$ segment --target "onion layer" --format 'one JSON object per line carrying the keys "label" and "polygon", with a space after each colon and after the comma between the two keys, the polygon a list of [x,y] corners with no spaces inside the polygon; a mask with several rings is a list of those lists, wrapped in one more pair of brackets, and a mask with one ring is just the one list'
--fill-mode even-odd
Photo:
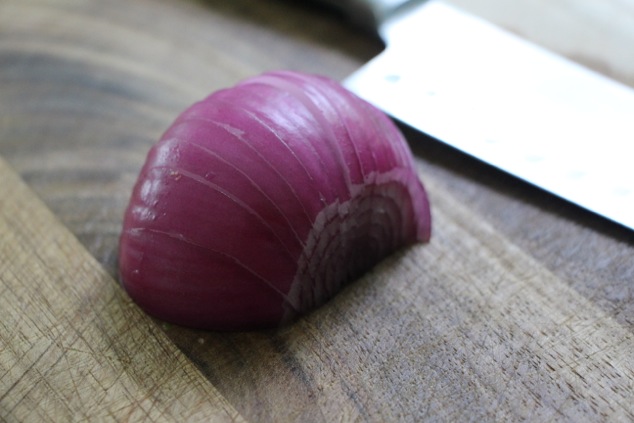
{"label": "onion layer", "polygon": [[183,112],[150,151],[135,186],[124,218],[119,260],[121,281],[131,297],[148,313],[169,322],[204,329],[250,329],[275,326],[293,319],[328,300],[347,282],[357,278],[392,252],[409,244],[430,239],[430,211],[426,193],[414,169],[412,154],[400,131],[385,114],[329,79],[319,76],[281,70],[260,75],[213,94]]}

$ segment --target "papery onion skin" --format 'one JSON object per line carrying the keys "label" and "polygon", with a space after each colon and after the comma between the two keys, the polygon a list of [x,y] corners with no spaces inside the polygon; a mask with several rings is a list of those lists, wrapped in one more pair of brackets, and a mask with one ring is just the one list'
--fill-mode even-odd
{"label": "papery onion skin", "polygon": [[413,156],[400,131],[385,114],[343,88],[340,84],[325,77],[289,71],[265,73],[215,93],[185,110],[151,149],[134,188],[125,214],[119,252],[120,278],[127,292],[146,312],[168,322],[198,328],[219,330],[268,328],[286,322],[326,302],[348,281],[354,280],[395,250],[411,244],[430,240],[431,222],[428,198],[414,168]]}

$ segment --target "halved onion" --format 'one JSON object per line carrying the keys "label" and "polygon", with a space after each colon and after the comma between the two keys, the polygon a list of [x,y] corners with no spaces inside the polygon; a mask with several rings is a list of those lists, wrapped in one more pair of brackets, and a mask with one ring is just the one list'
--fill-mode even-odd
{"label": "halved onion", "polygon": [[347,282],[357,278],[395,250],[430,238],[430,211],[427,196],[415,170],[411,152],[400,131],[386,115],[328,78],[289,71],[269,72],[244,81],[229,89],[218,91],[183,112],[150,151],[135,186],[125,216],[120,245],[119,267],[122,282],[129,295],[148,313],[171,323],[207,329],[248,329],[277,326],[327,301]]}

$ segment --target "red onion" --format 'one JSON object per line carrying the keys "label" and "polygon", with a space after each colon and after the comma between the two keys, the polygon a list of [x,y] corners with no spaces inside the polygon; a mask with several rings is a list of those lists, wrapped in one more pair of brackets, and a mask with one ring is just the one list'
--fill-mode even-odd
{"label": "red onion", "polygon": [[248,329],[275,326],[308,311],[329,299],[348,281],[358,277],[389,254],[409,244],[430,239],[430,212],[427,197],[414,169],[412,154],[401,133],[387,116],[334,81],[323,77],[286,71],[263,74],[213,94],[182,113],[148,154],[126,211],[120,245],[120,277],[127,292],[147,313],[176,324],[207,329]]}

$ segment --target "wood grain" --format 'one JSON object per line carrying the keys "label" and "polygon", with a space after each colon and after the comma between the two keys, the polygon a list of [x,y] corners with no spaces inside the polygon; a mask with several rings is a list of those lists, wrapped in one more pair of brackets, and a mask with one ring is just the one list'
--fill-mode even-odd
{"label": "wood grain", "polygon": [[243,421],[235,410],[169,340],[155,324],[136,307],[96,261],[59,222],[10,168],[0,159],[0,231],[2,238],[0,245],[0,420],[25,422],[96,421]]}
{"label": "wood grain", "polygon": [[[633,388],[634,372],[634,336],[630,325],[622,325],[617,318],[580,292],[500,234],[496,227],[474,218],[472,211],[428,178],[436,229],[432,243],[398,253],[316,312],[291,327],[272,333],[218,334],[198,333],[206,342],[194,346],[180,328],[167,329],[191,357],[215,356],[213,363],[200,363],[205,373],[243,413],[258,421],[421,421],[629,421],[634,418]],[[617,285],[604,276],[601,280],[605,287]]]}
{"label": "wood grain", "polygon": [[[240,415],[251,421],[552,421],[626,421],[633,420],[634,234],[411,131],[406,131],[432,199],[435,229],[431,243],[397,253],[324,307],[293,325],[277,331],[246,333],[201,332],[158,323],[161,329]],[[309,3],[205,0],[197,1],[140,0],[82,1],[11,0],[0,3],[0,153],[108,272],[116,277],[116,251],[121,218],[130,190],[148,148],[183,108],[204,94],[270,68],[293,68],[342,78],[381,49],[380,43],[347,27],[344,22]],[[630,19],[631,4],[625,0],[519,1],[516,8],[500,0],[477,0],[463,6],[630,84],[634,69]],[[108,333],[90,341],[119,351],[137,338],[114,337],[116,330],[82,320],[71,309],[64,320],[94,334]],[[55,352],[82,339],[53,327]],[[38,292],[11,279],[23,295],[24,308],[43,299]],[[42,383],[54,388],[61,380],[54,371],[38,368]],[[2,265],[16,253],[4,243],[4,231],[15,231],[10,220],[2,229]],[[60,401],[41,390],[42,413]],[[112,314],[126,299],[118,297],[103,306]],[[134,331],[161,337],[146,321]],[[5,336],[20,349],[20,336]],[[141,319],[132,304],[125,311]],[[34,320],[17,327],[38,327]],[[98,381],[112,376],[99,373]]]}
{"label": "wood grain", "polygon": [[[277,2],[262,4],[242,0],[230,2],[221,1],[187,2],[152,0],[98,2],[29,0],[0,2],[0,152],[112,275],[116,275],[116,247],[122,215],[133,183],[148,150],[172,121],[184,108],[215,90],[226,87],[245,77],[275,68],[288,68],[327,74],[338,79],[353,71],[358,63],[347,54],[369,58],[380,49],[380,44],[332,21],[324,11],[300,8]],[[270,20],[277,23],[275,29],[265,26]],[[311,26],[301,25],[310,20]]]}

